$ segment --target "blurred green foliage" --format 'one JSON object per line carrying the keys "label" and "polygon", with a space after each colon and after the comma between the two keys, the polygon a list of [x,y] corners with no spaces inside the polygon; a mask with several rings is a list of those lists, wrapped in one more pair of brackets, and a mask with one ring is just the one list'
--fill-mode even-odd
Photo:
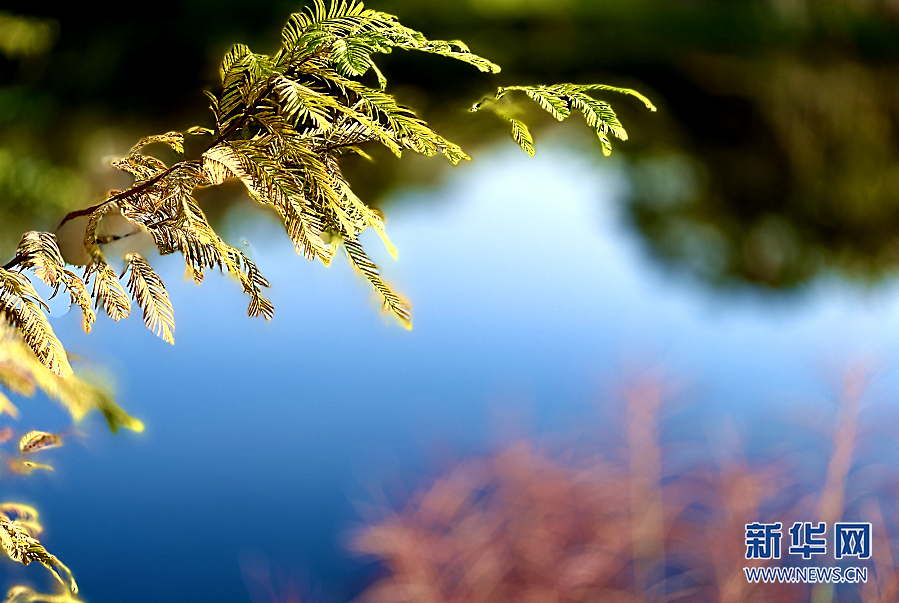
{"label": "blurred green foliage", "polygon": [[[497,79],[406,52],[387,56],[383,68],[398,99],[414,107],[439,131],[468,148],[507,134],[505,124],[464,110],[499,84],[600,81],[639,89],[659,103],[659,114],[643,115],[639,106],[621,107],[621,119],[630,125],[631,141],[623,147],[633,188],[627,211],[653,256],[711,283],[749,282],[779,288],[796,286],[827,270],[870,282],[891,274],[899,259],[899,104],[899,4],[893,0],[459,0],[372,0],[371,7],[397,14],[408,24],[435,37],[464,38],[474,51],[504,65]],[[0,57],[0,252],[8,256],[23,229],[52,228],[66,210],[90,204],[117,185],[103,165],[102,157],[126,151],[130,141],[150,131],[182,129],[208,115],[201,89],[214,87],[217,58],[236,40],[265,53],[296,2],[183,1],[157,3],[151,11],[137,4],[8,7],[9,14],[35,16],[57,33],[53,48],[29,57]],[[402,168],[390,158],[376,154],[377,166],[351,160],[345,171],[368,201],[374,203],[401,178],[432,179],[445,169],[436,162],[412,161]],[[535,135],[556,124],[534,113]]]}
{"label": "blurred green foliage", "polygon": [[0,53],[9,58],[28,57],[43,54],[50,48],[56,33],[55,21],[44,19],[38,19],[20,16],[0,11],[0,31],[2,35],[0,39]]}

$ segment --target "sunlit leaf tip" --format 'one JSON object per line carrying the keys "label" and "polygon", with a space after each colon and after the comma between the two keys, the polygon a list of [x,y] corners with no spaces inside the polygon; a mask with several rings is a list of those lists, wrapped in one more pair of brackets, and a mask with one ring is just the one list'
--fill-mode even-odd
{"label": "sunlit leaf tip", "polygon": [[128,287],[133,297],[143,310],[144,322],[148,329],[168,343],[174,344],[174,332],[175,326],[173,308],[163,282],[146,261],[139,254],[133,253],[126,256],[126,271],[130,271],[128,282]]}
{"label": "sunlit leaf tip", "polygon": [[524,123],[517,119],[509,118],[512,126],[511,134],[513,139],[526,153],[532,157],[535,155],[535,149],[533,145],[534,142],[529,130]]}
{"label": "sunlit leaf tip", "polygon": [[575,84],[557,84],[553,85],[521,86],[508,86],[498,88],[493,100],[484,99],[472,106],[471,111],[478,111],[486,102],[501,117],[513,123],[512,137],[521,148],[533,156],[533,141],[524,123],[507,115],[494,104],[512,90],[523,92],[543,109],[560,122],[570,116],[573,109],[579,111],[583,116],[588,126],[594,129],[600,141],[603,154],[607,156],[611,154],[612,146],[609,137],[609,133],[623,141],[628,139],[627,133],[611,106],[606,102],[592,97],[586,93],[593,90],[611,91],[633,96],[641,100],[650,110],[655,111],[655,106],[644,96],[634,90],[598,84],[579,85]]}

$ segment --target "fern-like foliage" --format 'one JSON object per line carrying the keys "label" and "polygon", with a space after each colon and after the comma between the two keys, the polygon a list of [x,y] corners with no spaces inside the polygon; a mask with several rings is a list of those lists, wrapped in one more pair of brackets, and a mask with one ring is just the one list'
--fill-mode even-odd
{"label": "fern-like foliage", "polygon": [[520,120],[510,117],[508,119],[512,125],[512,138],[527,154],[533,157],[535,155],[535,151],[533,138],[527,126]]}
{"label": "fern-like foliage", "polygon": [[[397,252],[386,235],[383,218],[352,191],[339,166],[345,154],[366,155],[361,145],[379,143],[398,156],[407,150],[429,156],[443,155],[454,165],[471,158],[386,92],[387,81],[373,58],[396,49],[424,52],[458,60],[487,73],[499,73],[499,66],[473,53],[460,41],[431,40],[385,13],[368,9],[355,0],[313,1],[305,11],[292,15],[283,30],[280,49],[273,55],[257,54],[241,43],[230,49],[220,65],[221,87],[209,96],[213,127],[194,126],[186,130],[145,137],[112,166],[131,175],[135,182],[125,191],[111,191],[100,204],[70,213],[63,221],[86,216],[84,248],[89,259],[80,276],[67,267],[53,233],[31,232],[24,234],[15,257],[0,270],[0,386],[25,397],[39,388],[62,403],[77,421],[92,408],[103,413],[112,432],[123,426],[140,432],[144,426],[116,405],[107,392],[73,376],[66,353],[47,320],[47,305],[34,288],[26,270],[50,287],[54,296],[63,288],[82,313],[84,330],[89,333],[100,309],[114,321],[129,317],[134,300],[148,329],[169,343],[174,343],[174,311],[163,282],[144,257],[130,253],[120,274],[108,263],[102,247],[111,240],[99,235],[101,222],[119,214],[151,237],[161,255],[180,253],[197,285],[212,268],[236,277],[249,299],[248,315],[271,319],[275,309],[263,293],[270,285],[255,264],[216,233],[193,196],[195,190],[238,178],[252,199],[277,213],[298,254],[329,265],[341,245],[351,265],[363,275],[382,299],[384,309],[411,327],[409,302],[392,290],[359,242],[360,233],[372,227],[395,258]],[[596,90],[634,95],[655,111],[648,99],[631,90],[601,85],[558,84],[550,86],[509,86],[499,89],[490,105],[511,124],[513,140],[527,153],[534,156],[534,140],[525,122],[496,110],[495,102],[511,91],[522,91],[560,121],[577,109],[596,132],[607,155],[611,152],[609,134],[624,140],[628,136],[610,105],[587,94]],[[41,531],[36,512],[28,506],[0,503],[0,543],[9,557],[26,565],[37,560],[68,588],[64,594],[42,595],[23,585],[9,590],[6,603],[71,603],[78,588],[67,567],[45,549],[35,536]],[[20,456],[8,459],[9,469],[23,473],[52,467],[24,458],[33,451],[62,444],[58,435],[33,430],[20,439]],[[205,151],[167,164],[145,151],[151,145],[168,145],[177,156],[185,154],[185,135],[206,140]],[[18,408],[0,391],[0,414],[18,415]],[[0,432],[0,444],[12,436]]]}
{"label": "fern-like foliage", "polygon": [[64,348],[55,335],[44,312],[49,308],[35,291],[29,280],[22,274],[0,268],[0,309],[9,322],[16,326],[21,332],[27,344],[44,365],[56,374],[62,377],[72,376],[72,372]]}
{"label": "fern-like foliage", "polygon": [[66,585],[73,594],[79,590],[69,568],[48,551],[35,537],[43,529],[37,519],[38,515],[36,510],[29,506],[15,503],[0,503],[0,545],[11,559],[26,565],[36,561],[45,566],[58,581]]}
{"label": "fern-like foliage", "polygon": [[650,111],[657,111],[650,100],[635,90],[599,84],[580,85],[574,84],[557,84],[551,85],[499,87],[493,98],[475,104],[470,110],[474,113],[487,105],[503,118],[511,122],[512,127],[511,134],[516,143],[532,157],[535,153],[532,136],[524,123],[507,115],[494,104],[512,90],[523,92],[557,120],[562,121],[571,115],[572,109],[581,112],[589,127],[593,128],[601,142],[604,155],[611,155],[612,147],[609,138],[610,134],[622,140],[627,140],[628,135],[612,108],[607,102],[596,99],[586,93],[594,90],[609,91],[634,96],[641,100]]}
{"label": "fern-like foliage", "polygon": [[22,258],[21,267],[26,268],[31,268],[37,277],[54,289],[54,297],[58,292],[60,288],[64,287],[70,295],[71,302],[81,308],[84,318],[83,329],[88,333],[96,319],[96,315],[91,308],[90,296],[82,280],[75,274],[65,268],[65,262],[57,247],[55,235],[49,233],[29,232],[23,236],[17,251],[18,256]]}
{"label": "fern-like foliage", "polygon": [[146,261],[140,255],[133,253],[126,257],[127,269],[131,270],[128,282],[128,289],[143,310],[145,323],[148,328],[169,343],[174,344],[174,322],[173,309],[164,285],[162,281]]}
{"label": "fern-like foliage", "polygon": [[[118,406],[107,391],[74,376],[64,377],[53,372],[34,353],[20,331],[0,322],[0,386],[19,396],[31,396],[39,389],[62,404],[77,422],[90,410],[97,409],[104,415],[110,428],[114,433],[122,426],[135,431],[143,431],[143,424]],[[27,565],[35,560],[45,566],[67,589],[64,593],[53,595],[39,594],[27,587],[16,586],[8,592],[6,601],[21,603],[35,601],[78,603],[71,593],[77,592],[77,586],[68,567],[47,551],[36,537],[42,530],[36,510],[29,506],[4,501],[0,506],[0,545],[11,559]],[[62,445],[61,435],[33,430],[21,436],[18,444],[19,456],[7,456],[5,469],[16,473],[27,474],[37,469],[52,470],[52,466],[26,459],[28,455],[43,449]],[[0,393],[0,421],[5,413],[16,419],[20,411],[6,396]],[[11,428],[7,424],[0,434],[0,444],[13,437]]]}
{"label": "fern-like foliage", "polygon": [[[109,392],[78,377],[61,377],[50,370],[32,353],[20,332],[0,323],[0,384],[15,395],[29,398],[39,389],[66,408],[74,421],[79,421],[90,411],[95,409],[103,414],[111,431],[115,432],[122,427],[135,431],[142,431],[144,427],[139,420],[131,416],[116,404]],[[6,397],[0,394],[0,418],[5,413],[14,418],[18,418],[19,410]]]}
{"label": "fern-like foliage", "polygon": [[[364,229],[373,227],[393,256],[397,253],[386,234],[382,217],[354,193],[340,170],[339,159],[348,153],[365,154],[361,147],[368,143],[381,144],[399,157],[407,150],[426,155],[443,154],[453,165],[470,158],[457,145],[447,140],[385,91],[387,83],[374,58],[395,49],[424,52],[465,62],[486,73],[499,73],[499,66],[475,54],[461,41],[430,40],[422,33],[401,24],[394,16],[367,8],[355,0],[313,1],[303,12],[292,14],[282,32],[280,48],[274,55],[257,54],[244,44],[235,44],[221,61],[221,89],[208,93],[214,127],[190,127],[185,133],[173,132],[143,138],[114,166],[134,177],[134,185],[123,191],[112,191],[103,202],[65,217],[88,217],[83,245],[90,259],[81,277],[66,268],[52,233],[26,233],[15,258],[0,270],[0,313],[21,331],[37,358],[58,375],[71,375],[64,349],[45,318],[45,304],[22,272],[29,269],[56,292],[63,287],[84,315],[84,330],[89,330],[101,308],[113,321],[129,317],[132,299],[140,306],[147,327],[166,341],[174,342],[174,313],[163,283],[143,257],[130,254],[120,275],[105,258],[99,226],[106,217],[118,213],[151,236],[161,254],[180,253],[198,285],[209,268],[236,276],[249,299],[248,315],[271,319],[275,309],[263,293],[270,285],[255,264],[217,235],[193,195],[198,188],[218,185],[230,178],[241,180],[251,198],[277,212],[298,253],[328,265],[342,245],[350,262],[369,282],[382,299],[384,309],[411,327],[411,311],[407,301],[391,289],[358,240]],[[591,91],[612,91],[636,96],[655,109],[645,97],[631,90],[601,85],[558,84],[549,86],[510,86],[499,88],[493,100],[520,90],[561,121],[577,109],[599,136],[604,153],[611,152],[610,134],[626,140],[626,133],[610,105],[587,94]],[[168,164],[145,152],[148,145],[168,145],[176,155],[184,155],[186,136],[200,137],[208,142],[203,153]],[[513,138],[525,152],[534,155],[533,137],[524,121],[502,114],[511,124]]]}

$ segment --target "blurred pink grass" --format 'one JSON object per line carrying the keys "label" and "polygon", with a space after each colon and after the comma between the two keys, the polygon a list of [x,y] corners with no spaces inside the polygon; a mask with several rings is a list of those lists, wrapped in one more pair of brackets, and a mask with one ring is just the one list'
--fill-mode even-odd
{"label": "blurred pink grass", "polygon": [[[662,602],[666,601],[740,603],[833,601],[844,595],[863,603],[899,601],[899,576],[880,502],[873,492],[848,491],[856,447],[865,434],[858,427],[869,377],[866,365],[858,364],[846,371],[838,398],[837,415],[826,459],[826,476],[818,492],[786,496],[801,483],[799,462],[787,454],[758,464],[745,459],[734,427],[723,424],[717,432],[725,435],[726,449],[714,459],[694,460],[675,475],[665,475],[668,446],[661,445],[661,420],[667,388],[659,378],[644,378],[623,389],[623,450],[606,449],[575,462],[576,454],[553,455],[524,440],[486,457],[464,459],[431,485],[419,490],[400,511],[382,510],[382,519],[356,532],[351,547],[359,553],[376,557],[384,566],[386,575],[362,593],[361,599],[370,603],[489,603]],[[867,583],[838,591],[826,585],[748,583],[742,568],[769,563],[745,559],[745,525],[757,521],[783,521],[784,554],[789,543],[787,528],[795,521],[837,521],[845,518],[847,500],[864,501],[858,508],[875,527],[873,566]],[[896,492],[895,465],[888,478]]]}

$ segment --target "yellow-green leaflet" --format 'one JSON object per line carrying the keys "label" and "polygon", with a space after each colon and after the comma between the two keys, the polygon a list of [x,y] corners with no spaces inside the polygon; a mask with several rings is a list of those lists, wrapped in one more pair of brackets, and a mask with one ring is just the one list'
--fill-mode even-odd
{"label": "yellow-green leaflet", "polygon": [[19,443],[19,448],[22,453],[30,453],[42,449],[62,446],[62,439],[59,435],[41,431],[33,430],[22,437]]}
{"label": "yellow-green leaflet", "polygon": [[13,457],[12,457],[7,460],[7,467],[14,473],[27,475],[36,469],[42,469],[52,471],[56,470],[50,465],[27,461]]}

